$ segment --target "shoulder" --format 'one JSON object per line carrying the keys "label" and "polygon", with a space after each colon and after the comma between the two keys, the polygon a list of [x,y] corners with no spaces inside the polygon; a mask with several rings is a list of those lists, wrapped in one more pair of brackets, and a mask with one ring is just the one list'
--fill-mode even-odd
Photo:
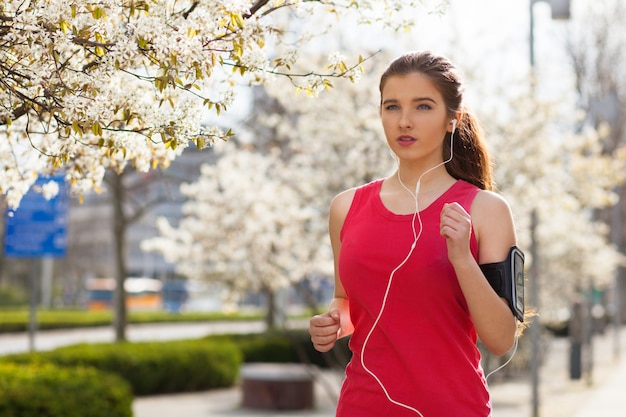
{"label": "shoulder", "polygon": [[475,209],[478,214],[488,212],[486,213],[492,212],[504,214],[511,212],[508,202],[499,194],[495,192],[486,190],[479,190],[476,194],[472,206],[472,213]]}
{"label": "shoulder", "polygon": [[383,181],[382,178],[360,186],[348,189],[336,195],[331,201],[329,213],[329,224],[331,235],[339,236],[343,227],[344,223],[348,217],[351,210],[354,204],[358,204],[363,198],[367,198],[367,195],[378,192]]}
{"label": "shoulder", "polygon": [[492,262],[496,262],[505,258],[511,246],[516,245],[516,237],[513,217],[510,206],[506,200],[500,194],[490,191],[482,190],[477,193],[471,208],[471,216],[474,229],[479,245],[480,263]]}
{"label": "shoulder", "polygon": [[341,232],[354,198],[357,188],[351,188],[336,195],[332,200],[330,206],[328,222],[329,222],[329,230],[331,241],[334,247],[339,245]]}
{"label": "shoulder", "polygon": [[345,216],[351,207],[357,193],[367,193],[376,192],[379,190],[380,184],[383,180],[376,180],[369,183],[356,187],[348,189],[336,195],[331,201],[330,210],[332,216],[333,213]]}
{"label": "shoulder", "polygon": [[356,193],[357,187],[351,188],[341,192],[334,197],[331,202],[331,210],[338,210],[342,211],[344,209],[349,209],[352,202]]}

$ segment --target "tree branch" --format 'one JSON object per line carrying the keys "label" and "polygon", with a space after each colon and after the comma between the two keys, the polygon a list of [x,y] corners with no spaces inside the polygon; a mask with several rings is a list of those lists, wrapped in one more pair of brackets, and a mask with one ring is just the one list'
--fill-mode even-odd
{"label": "tree branch", "polygon": [[189,15],[193,12],[198,5],[199,3],[199,1],[194,1],[187,11],[183,12],[182,16],[183,16],[184,19],[187,19]]}
{"label": "tree branch", "polygon": [[252,6],[249,12],[244,15],[243,16],[244,19],[247,19],[251,17],[262,7],[267,4],[269,0],[259,0],[254,4]]}
{"label": "tree branch", "polygon": [[15,109],[13,109],[12,114],[9,118],[9,116],[1,117],[0,120],[0,125],[7,125],[9,121],[9,119],[14,120],[16,120],[23,116],[23,115],[27,113],[28,109],[26,105],[23,105]]}
{"label": "tree branch", "polygon": [[78,45],[84,46],[95,47],[102,47],[106,48],[110,47],[115,46],[115,43],[102,43],[79,37],[72,37],[72,42]]}

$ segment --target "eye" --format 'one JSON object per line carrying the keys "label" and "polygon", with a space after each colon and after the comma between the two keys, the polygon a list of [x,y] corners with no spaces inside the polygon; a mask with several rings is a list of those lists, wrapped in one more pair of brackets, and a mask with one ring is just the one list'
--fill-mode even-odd
{"label": "eye", "polygon": [[400,107],[398,105],[394,104],[390,104],[385,107],[385,110],[396,110]]}
{"label": "eye", "polygon": [[433,108],[428,104],[422,103],[424,104],[419,104],[417,107],[417,109],[422,110],[429,110]]}

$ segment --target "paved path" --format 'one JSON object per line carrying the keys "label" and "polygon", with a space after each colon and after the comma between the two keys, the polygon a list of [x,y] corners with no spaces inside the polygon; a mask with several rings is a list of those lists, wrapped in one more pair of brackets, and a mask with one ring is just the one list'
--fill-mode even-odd
{"label": "paved path", "polygon": [[[626,417],[626,409],[620,397],[613,394],[619,391],[626,395],[626,328],[622,328],[620,337],[621,343],[620,355],[617,359],[614,354],[614,332],[610,329],[603,335],[595,336],[593,344],[593,371],[580,380],[570,380],[569,375],[569,341],[565,339],[555,339],[551,341],[547,355],[540,371],[539,417]],[[532,417],[532,406],[531,387],[528,380],[502,383],[491,387],[494,404],[494,417]],[[596,405],[601,402],[603,403],[602,408]]]}
{"label": "paved path", "polygon": [[612,372],[608,372],[604,380],[599,382],[591,397],[576,415],[576,417],[621,417],[626,416],[626,351],[623,350],[621,357],[621,363],[617,364],[615,368]]}
{"label": "paved path", "polygon": [[[247,333],[262,332],[265,328],[264,323],[259,321],[226,321],[228,322],[172,323],[163,323],[132,325],[127,326],[127,337],[128,341],[171,340],[199,338],[210,334],[241,333]],[[50,330],[40,331],[35,334],[34,342],[35,350],[40,351],[51,350],[58,347],[81,343],[101,343],[114,341],[114,331],[112,327],[98,327],[94,328],[85,328],[66,330]],[[17,333],[15,334],[0,334],[0,354],[24,352],[29,350],[29,337],[27,333]]]}

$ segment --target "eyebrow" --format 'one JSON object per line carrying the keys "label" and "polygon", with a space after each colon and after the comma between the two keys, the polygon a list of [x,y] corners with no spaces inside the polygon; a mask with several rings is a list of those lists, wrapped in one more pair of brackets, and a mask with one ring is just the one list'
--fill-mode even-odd
{"label": "eyebrow", "polygon": [[[438,104],[436,100],[430,97],[416,97],[411,100],[412,103],[426,101],[431,102],[434,104]],[[388,100],[384,100],[382,104],[384,105],[385,104],[396,103],[399,101],[396,99],[386,99]]]}

